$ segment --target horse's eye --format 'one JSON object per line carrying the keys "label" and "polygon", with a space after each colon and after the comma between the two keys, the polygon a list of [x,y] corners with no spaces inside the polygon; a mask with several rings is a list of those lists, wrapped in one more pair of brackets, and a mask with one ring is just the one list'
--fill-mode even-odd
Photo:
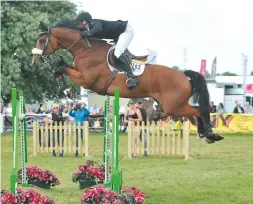
{"label": "horse's eye", "polygon": [[46,40],[43,38],[39,39],[40,42],[42,43]]}

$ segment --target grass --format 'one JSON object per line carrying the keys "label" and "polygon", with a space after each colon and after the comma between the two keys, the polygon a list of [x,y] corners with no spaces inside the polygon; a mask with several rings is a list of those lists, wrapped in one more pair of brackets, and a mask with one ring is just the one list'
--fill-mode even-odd
{"label": "grass", "polygon": [[[253,204],[253,136],[240,135],[226,136],[224,141],[209,145],[200,140],[194,136],[190,136],[190,152],[193,160],[185,161],[181,157],[158,156],[139,157],[131,160],[125,158],[127,155],[127,136],[123,133],[120,137],[120,166],[123,171],[123,177],[124,185],[129,187],[134,186],[140,189],[146,193],[146,199],[145,203],[150,204],[244,204]],[[36,189],[54,199],[57,204],[72,204],[80,203],[80,199],[83,191],[78,189],[78,184],[71,181],[71,175],[76,169],[78,165],[84,162],[84,158],[80,157],[76,158],[72,155],[54,158],[48,155],[31,156],[28,160],[28,165],[37,165],[43,169],[48,169],[54,172],[60,180],[61,184],[48,190]],[[1,162],[2,188],[9,188],[9,181],[10,171],[12,167],[12,141],[11,134],[5,134],[1,136],[1,154],[2,164]],[[92,134],[90,137],[90,158],[102,163],[103,139],[102,134]],[[28,150],[30,156],[32,152],[32,137],[28,133]]]}

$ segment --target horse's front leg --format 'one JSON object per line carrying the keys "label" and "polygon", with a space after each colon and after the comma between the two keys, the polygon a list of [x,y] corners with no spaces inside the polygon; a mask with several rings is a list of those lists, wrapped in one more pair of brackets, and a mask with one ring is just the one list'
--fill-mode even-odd
{"label": "horse's front leg", "polygon": [[79,85],[85,88],[89,85],[90,81],[90,79],[86,78],[83,74],[74,67],[70,66],[65,66],[67,65],[63,66],[58,67],[58,68],[55,72],[55,76],[58,77],[64,74],[66,74]]}

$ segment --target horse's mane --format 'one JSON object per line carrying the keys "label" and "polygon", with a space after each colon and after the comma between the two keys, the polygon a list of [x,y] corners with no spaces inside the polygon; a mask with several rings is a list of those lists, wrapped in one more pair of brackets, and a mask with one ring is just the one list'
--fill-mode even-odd
{"label": "horse's mane", "polygon": [[81,32],[79,31],[81,31],[80,28],[77,27],[76,24],[75,20],[70,19],[66,19],[58,23],[53,26],[55,29],[56,27],[63,28],[71,29],[73,30]]}

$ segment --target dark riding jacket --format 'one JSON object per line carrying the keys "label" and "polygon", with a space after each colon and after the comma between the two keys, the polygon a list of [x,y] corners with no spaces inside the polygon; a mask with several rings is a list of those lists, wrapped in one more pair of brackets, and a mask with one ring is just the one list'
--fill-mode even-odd
{"label": "dark riding jacket", "polygon": [[91,36],[100,39],[118,39],[118,38],[126,29],[126,28],[128,21],[120,21],[122,20],[114,21],[109,21],[98,19],[93,19],[89,28],[91,30],[87,31],[84,32],[86,32],[86,36]]}

